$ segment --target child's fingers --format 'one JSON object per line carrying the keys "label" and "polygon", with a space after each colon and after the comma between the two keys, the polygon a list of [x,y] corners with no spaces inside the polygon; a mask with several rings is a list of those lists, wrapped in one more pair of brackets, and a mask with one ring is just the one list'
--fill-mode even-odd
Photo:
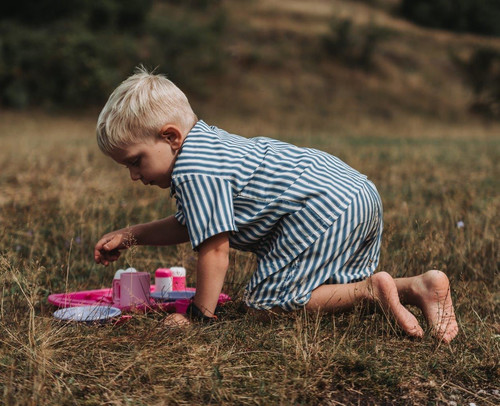
{"label": "child's fingers", "polygon": [[94,254],[94,259],[97,264],[105,264],[102,262],[106,260],[105,252],[104,251],[95,249]]}
{"label": "child's fingers", "polygon": [[104,244],[103,243],[103,248],[107,251],[112,251],[117,249],[121,247],[122,245],[123,240],[123,236],[120,234],[115,234],[109,241]]}
{"label": "child's fingers", "polygon": [[119,233],[117,234],[107,235],[103,237],[99,240],[95,246],[94,251],[94,258],[96,263],[101,264],[107,266],[110,262],[114,262],[119,258],[121,254],[118,250],[125,248],[123,244],[123,234]]}
{"label": "child's fingers", "polygon": [[116,261],[121,255],[121,253],[117,250],[108,251],[104,248],[98,249],[96,245],[96,247],[94,253],[94,258],[96,263],[105,265],[109,264],[110,261]]}
{"label": "child's fingers", "polygon": [[94,255],[96,259],[97,259],[104,250],[104,245],[108,243],[110,239],[108,238],[110,237],[102,237],[96,244],[94,250]]}
{"label": "child's fingers", "polygon": [[114,253],[110,255],[109,252],[106,256],[106,260],[112,262],[118,260],[121,254],[120,252],[116,251],[116,254],[114,250],[113,252]]}
{"label": "child's fingers", "polygon": [[94,256],[95,262],[98,264],[106,265],[106,260],[103,255],[98,254]]}
{"label": "child's fingers", "polygon": [[100,258],[108,262],[112,262],[117,260],[120,257],[121,253],[117,250],[109,251],[101,250],[100,253]]}

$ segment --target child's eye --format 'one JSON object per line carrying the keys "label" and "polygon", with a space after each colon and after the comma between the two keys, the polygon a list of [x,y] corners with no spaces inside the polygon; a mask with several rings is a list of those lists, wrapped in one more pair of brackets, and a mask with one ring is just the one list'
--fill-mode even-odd
{"label": "child's eye", "polygon": [[132,166],[136,167],[140,165],[140,161],[141,161],[140,157],[138,157],[134,159],[130,164]]}

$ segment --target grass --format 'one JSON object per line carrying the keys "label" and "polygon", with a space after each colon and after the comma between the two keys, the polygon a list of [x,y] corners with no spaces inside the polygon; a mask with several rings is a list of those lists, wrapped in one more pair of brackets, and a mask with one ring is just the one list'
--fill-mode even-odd
{"label": "grass", "polygon": [[[264,135],[328,151],[369,176],[377,186],[383,199],[385,228],[380,267],[394,276],[413,276],[430,269],[443,269],[451,280],[460,333],[450,346],[439,344],[427,334],[423,340],[411,340],[379,311],[361,306],[349,313],[322,317],[300,313],[260,323],[242,311],[241,295],[255,265],[253,256],[233,251],[224,291],[235,299],[227,306],[224,321],[212,326],[194,326],[185,330],[168,329],[162,324],[163,314],[136,315],[128,324],[93,326],[56,323],[46,298],[52,293],[110,287],[115,269],[129,265],[152,274],[157,267],[180,265],[188,268],[188,280],[191,285],[197,257],[187,245],[163,248],[145,247],[131,249],[118,264],[105,268],[93,264],[93,245],[103,233],[126,225],[158,219],[173,213],[176,207],[167,192],[131,183],[125,171],[99,153],[93,136],[97,113],[59,115],[36,112],[19,113],[0,111],[0,275],[0,404],[31,405],[292,404],[475,404],[494,405],[500,403],[499,237],[500,187],[500,123],[483,121],[466,113],[470,94],[448,56],[450,50],[467,53],[483,43],[498,48],[498,40],[420,29],[383,10],[396,1],[355,2],[316,0],[309,2],[254,1],[228,3],[227,51],[231,55],[224,80],[208,79],[210,98],[193,100],[194,108],[206,122],[246,136]],[[353,35],[360,35],[356,27],[373,24],[391,34],[379,44],[373,60],[375,68],[369,72],[340,64],[321,53],[322,37],[327,35],[332,18],[353,20]],[[385,8],[375,8],[367,3],[382,3]]]}
{"label": "grass", "polygon": [[[500,140],[482,126],[470,127],[471,137],[463,136],[461,128],[442,126],[442,135],[431,129],[422,139],[364,135],[362,127],[331,139],[326,133],[300,140],[278,133],[267,134],[331,151],[373,178],[384,199],[386,228],[380,268],[396,276],[415,275],[432,268],[445,270],[451,279],[461,333],[450,346],[437,344],[429,335],[419,342],[408,338],[379,312],[360,307],[348,314],[320,317],[300,313],[268,322],[257,322],[241,310],[241,294],[254,264],[252,256],[232,251],[230,272],[224,290],[236,299],[228,306],[225,320],[213,326],[194,326],[186,330],[166,329],[162,324],[163,314],[136,315],[128,324],[95,326],[60,324],[53,319],[48,294],[110,286],[115,268],[130,265],[152,273],[159,266],[185,265],[191,284],[196,258],[187,245],[176,248],[136,248],[112,268],[97,267],[92,260],[92,246],[103,232],[129,224],[155,219],[173,213],[174,206],[167,193],[131,183],[126,172],[98,153],[93,136],[94,117],[52,117],[39,113],[28,115],[4,112],[0,126],[2,136],[0,221],[4,230],[0,238],[2,288],[0,334],[0,382],[4,404],[378,404],[498,403],[500,325],[498,319],[498,189]],[[465,226],[458,229],[457,221],[463,221]]]}

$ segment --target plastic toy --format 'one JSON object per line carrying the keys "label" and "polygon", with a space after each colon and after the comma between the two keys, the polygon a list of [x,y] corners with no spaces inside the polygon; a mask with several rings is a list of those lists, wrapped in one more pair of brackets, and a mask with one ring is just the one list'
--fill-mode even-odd
{"label": "plastic toy", "polygon": [[[123,312],[133,311],[144,312],[150,310],[157,310],[169,312],[185,313],[189,300],[183,298],[171,301],[166,301],[162,299],[157,299],[150,297],[149,305],[145,304],[141,304],[136,306],[122,306],[118,303],[113,303],[112,288],[105,288],[94,290],[65,293],[53,294],[48,297],[48,302],[60,308],[98,305],[118,308]],[[231,299],[228,295],[221,293],[219,297],[218,303],[223,304]],[[150,293],[155,292],[155,285],[150,285]],[[194,292],[196,289],[187,287],[186,292]]]}

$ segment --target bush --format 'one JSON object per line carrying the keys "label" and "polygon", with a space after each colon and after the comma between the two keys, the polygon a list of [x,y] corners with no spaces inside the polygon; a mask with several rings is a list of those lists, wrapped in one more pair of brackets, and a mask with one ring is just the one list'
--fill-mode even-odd
{"label": "bush", "polygon": [[500,118],[500,51],[490,48],[479,48],[473,52],[469,58],[461,58],[455,55],[451,57],[460,68],[466,82],[472,89],[474,96],[471,106],[471,111],[493,118]]}
{"label": "bush", "polygon": [[330,30],[329,34],[323,37],[323,46],[329,56],[349,65],[349,66],[356,67],[367,70],[373,68],[374,61],[373,60],[378,46],[388,35],[387,31],[372,24],[359,28],[354,27],[350,19],[345,19],[339,20],[335,18],[330,24]]}
{"label": "bush", "polygon": [[146,0],[75,0],[71,2],[61,2],[56,0],[30,1],[24,2],[3,2],[0,7],[0,105],[23,109],[35,105],[48,106],[81,107],[103,102],[115,86],[132,72],[133,68],[141,63],[153,67],[158,66],[180,85],[194,93],[199,91],[202,76],[219,68],[222,54],[218,45],[225,26],[224,12],[218,2],[205,1],[192,10],[182,3]]}
{"label": "bush", "polygon": [[500,36],[500,1],[494,0],[403,0],[401,4],[401,14],[406,18],[418,24],[429,27],[446,29],[458,32],[470,32],[485,35],[496,36]]}

